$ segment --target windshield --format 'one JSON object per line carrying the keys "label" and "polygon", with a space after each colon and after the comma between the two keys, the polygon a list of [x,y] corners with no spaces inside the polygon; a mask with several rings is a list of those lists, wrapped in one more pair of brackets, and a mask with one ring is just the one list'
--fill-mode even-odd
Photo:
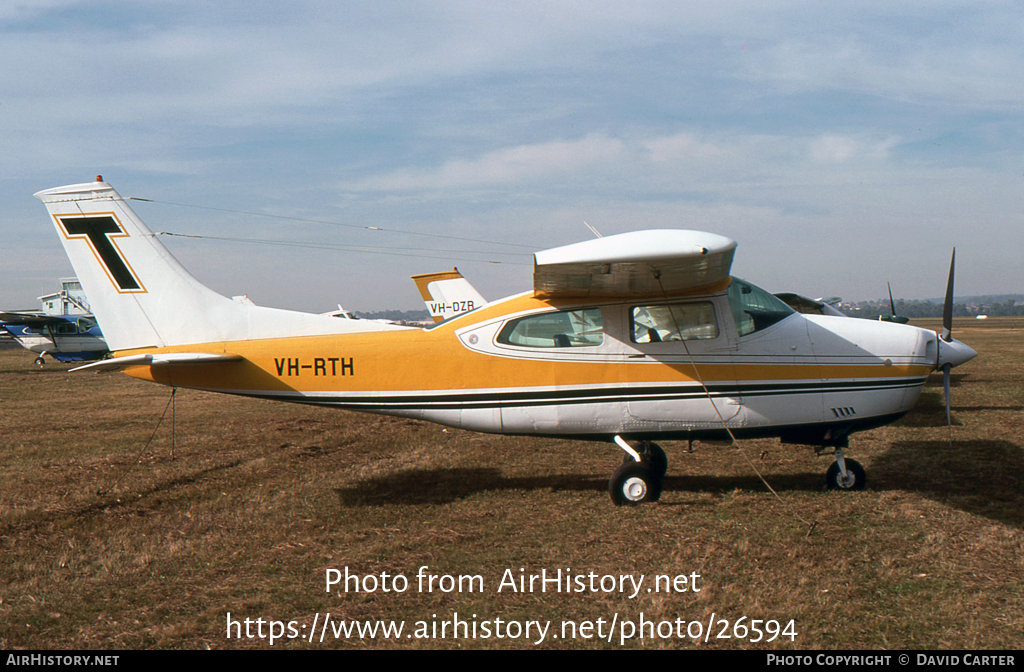
{"label": "windshield", "polygon": [[770,293],[750,283],[734,277],[728,289],[728,297],[735,322],[741,337],[764,329],[786,318],[795,312],[782,301]]}

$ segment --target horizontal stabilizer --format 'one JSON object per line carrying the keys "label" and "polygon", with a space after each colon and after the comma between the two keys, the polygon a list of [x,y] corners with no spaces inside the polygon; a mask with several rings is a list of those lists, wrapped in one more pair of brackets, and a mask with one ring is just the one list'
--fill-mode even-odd
{"label": "horizontal stabilizer", "polygon": [[165,353],[161,354],[144,354],[113,358],[99,361],[71,369],[71,371],[91,370],[100,371],[120,370],[134,366],[191,365],[240,361],[244,360],[241,356],[229,354],[197,353]]}

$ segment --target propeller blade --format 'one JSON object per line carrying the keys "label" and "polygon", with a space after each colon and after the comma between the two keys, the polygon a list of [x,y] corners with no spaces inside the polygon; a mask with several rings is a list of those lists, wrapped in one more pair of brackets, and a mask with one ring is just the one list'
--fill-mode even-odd
{"label": "propeller blade", "polygon": [[950,377],[951,365],[947,364],[942,367],[943,375],[943,383],[945,394],[945,406],[947,421],[947,426],[951,428],[951,423],[950,388]]}
{"label": "propeller blade", "polygon": [[896,315],[894,302],[891,290],[891,285],[888,281],[887,284],[889,294],[891,310],[891,314],[894,318]]}
{"label": "propeller blade", "polygon": [[955,255],[955,248],[953,248],[943,312],[943,328],[941,338],[948,343],[951,339],[954,283]]}

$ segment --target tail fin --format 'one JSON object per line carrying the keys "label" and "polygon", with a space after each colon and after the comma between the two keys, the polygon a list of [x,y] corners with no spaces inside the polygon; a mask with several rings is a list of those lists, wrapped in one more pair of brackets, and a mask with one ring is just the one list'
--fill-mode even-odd
{"label": "tail fin", "polygon": [[431,315],[436,323],[487,304],[487,302],[461,274],[455,267],[453,271],[425,274],[412,276]]}
{"label": "tail fin", "polygon": [[316,315],[262,307],[235,301],[214,292],[195,279],[168,251],[111,186],[98,177],[96,182],[53,188],[35,194],[45,205],[112,351],[142,348],[381,329],[386,325],[366,324]]}

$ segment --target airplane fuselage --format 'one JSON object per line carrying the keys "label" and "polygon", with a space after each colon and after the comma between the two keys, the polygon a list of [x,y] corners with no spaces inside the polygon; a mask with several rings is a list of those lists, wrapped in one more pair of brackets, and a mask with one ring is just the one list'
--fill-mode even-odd
{"label": "airplane fuselage", "polygon": [[[772,324],[742,335],[729,294],[724,288],[710,294],[641,301],[543,299],[527,294],[505,299],[430,328],[202,344],[200,350],[240,355],[241,361],[219,364],[214,377],[208,365],[128,368],[127,374],[165,384],[422,419],[450,426],[484,432],[609,439],[616,434],[633,438],[696,438],[722,435],[726,426],[737,435],[773,435],[812,445],[891,421],[911,409],[936,361],[935,333],[913,327],[851,319],[790,313]],[[637,323],[677,305],[680,315],[698,314],[701,323],[685,332],[674,317],[660,336]],[[575,342],[560,341],[552,325],[568,330]],[[164,352],[196,350],[194,344],[158,350]],[[127,355],[157,351],[144,349],[121,353]]]}

